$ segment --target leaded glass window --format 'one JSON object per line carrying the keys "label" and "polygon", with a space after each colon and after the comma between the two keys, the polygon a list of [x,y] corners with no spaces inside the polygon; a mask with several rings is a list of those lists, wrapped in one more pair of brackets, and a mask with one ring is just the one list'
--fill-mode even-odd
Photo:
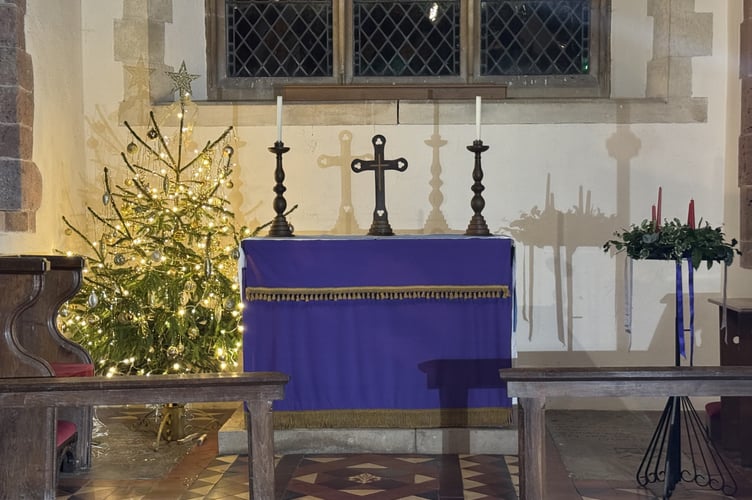
{"label": "leaded glass window", "polygon": [[322,86],[384,84],[435,84],[468,85],[498,83],[508,88],[507,95],[523,97],[602,97],[608,95],[610,0],[207,0],[207,21],[209,98],[269,100],[287,85]]}
{"label": "leaded glass window", "polygon": [[332,8],[330,0],[283,0],[228,0],[226,4],[227,60],[227,76],[232,77],[297,77],[330,76],[333,70],[333,37]]}
{"label": "leaded glass window", "polygon": [[589,69],[590,31],[590,0],[482,0],[481,5],[480,41],[481,51],[480,71],[482,75],[562,75],[587,74]]}
{"label": "leaded glass window", "polygon": [[353,77],[388,76],[392,77],[460,75],[460,1],[405,1],[353,0]]}

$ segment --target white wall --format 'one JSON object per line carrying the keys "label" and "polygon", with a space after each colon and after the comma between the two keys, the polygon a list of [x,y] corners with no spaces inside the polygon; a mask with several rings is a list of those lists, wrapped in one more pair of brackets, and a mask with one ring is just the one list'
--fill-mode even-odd
{"label": "white wall", "polygon": [[[492,148],[483,156],[486,208],[483,212],[494,234],[515,234],[517,245],[518,326],[516,344],[520,364],[557,365],[669,365],[673,363],[674,268],[670,263],[638,262],[635,267],[634,332],[631,342],[622,331],[623,258],[605,254],[600,247],[621,224],[648,219],[660,185],[663,190],[663,216],[685,219],[689,200],[694,198],[698,216],[715,226],[725,224],[727,237],[738,237],[738,191],[736,187],[736,138],[738,134],[739,91],[737,73],[738,25],[741,19],[741,1],[696,0],[695,11],[713,13],[712,55],[693,58],[693,97],[707,98],[707,121],[676,124],[658,123],[509,123],[520,103],[488,103],[484,108],[483,140]],[[352,155],[361,156],[372,152],[371,138],[376,132],[387,137],[386,156],[407,158],[410,167],[403,174],[387,173],[387,203],[392,228],[398,233],[420,232],[432,207],[429,200],[433,151],[426,143],[435,133],[448,143],[439,149],[443,198],[442,211],[451,231],[464,232],[470,217],[472,155],[465,148],[475,137],[473,102],[458,109],[468,119],[434,123],[432,103],[405,103],[401,123],[383,118],[383,106],[371,104],[347,108],[353,123],[337,124],[338,107],[324,107],[315,118],[302,118],[309,108],[285,104],[284,143],[293,149],[284,157],[288,203],[301,207],[289,218],[299,234],[329,233],[335,225],[340,207],[340,169],[319,167],[319,156],[340,154],[339,134],[352,132]],[[95,203],[101,195],[101,169],[104,164],[116,165],[127,140],[118,113],[125,79],[121,63],[116,60],[114,24],[124,14],[121,0],[81,0],[81,21],[75,19],[78,1],[56,2],[28,0],[29,50],[35,59],[37,94],[36,142],[50,146],[34,156],[48,184],[59,178],[49,164],[64,163],[76,181],[64,196],[46,189],[41,220],[56,219],[59,212],[80,212],[68,199],[83,188]],[[235,125],[243,146],[238,152],[236,178],[237,217],[251,223],[272,218],[274,157],[266,150],[276,139],[273,104],[209,106],[200,106],[197,134],[214,138],[226,125]],[[652,18],[647,16],[647,0],[613,0],[613,92],[615,97],[644,98],[647,64],[652,56]],[[205,97],[205,60],[202,0],[173,2],[171,22],[165,23],[165,64],[176,69],[184,59],[189,72],[203,75],[194,84],[194,100]],[[721,293],[720,267],[696,273],[697,335],[696,364],[718,364],[717,309],[706,300]],[[354,212],[363,234],[367,231],[373,208],[373,178],[369,174],[351,175]],[[733,267],[730,288],[733,296],[750,296],[749,271]],[[82,68],[57,52],[72,53],[81,42]],[[628,185],[620,185],[616,167],[624,168],[625,153],[630,174]],[[617,213],[617,193],[626,195],[630,213]],[[66,107],[54,101],[65,78]],[[547,207],[558,210],[551,218],[535,216]],[[0,235],[0,250],[12,247],[5,235]],[[616,405],[641,406],[645,402],[620,400]],[[47,41],[68,33],[61,43]],[[85,148],[86,163],[79,161]]]}

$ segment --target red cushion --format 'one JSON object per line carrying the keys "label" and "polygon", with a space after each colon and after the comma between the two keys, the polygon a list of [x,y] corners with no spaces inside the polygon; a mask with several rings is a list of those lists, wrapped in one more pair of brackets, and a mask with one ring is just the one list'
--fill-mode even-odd
{"label": "red cushion", "polygon": [[62,377],[92,376],[94,375],[94,367],[92,364],[76,363],[50,363],[56,377]]}
{"label": "red cushion", "polygon": [[705,410],[708,418],[713,418],[719,416],[721,412],[721,402],[710,402],[705,405]]}
{"label": "red cushion", "polygon": [[76,426],[72,422],[61,420],[57,421],[57,430],[56,447],[59,447],[76,434]]}

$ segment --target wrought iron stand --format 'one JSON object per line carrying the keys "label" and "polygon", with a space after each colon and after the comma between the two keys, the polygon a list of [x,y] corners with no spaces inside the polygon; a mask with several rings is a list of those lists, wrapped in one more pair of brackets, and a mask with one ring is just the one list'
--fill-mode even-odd
{"label": "wrought iron stand", "polygon": [[[738,487],[727,465],[712,442],[708,431],[691,402],[690,398],[685,396],[671,396],[668,400],[636,474],[637,482],[642,486],[657,482],[664,481],[663,499],[669,499],[680,481],[695,483],[699,486],[722,492],[726,495],[733,495]],[[675,339],[675,366],[681,366],[681,357],[678,335],[684,335],[683,318],[677,318],[677,335]],[[689,462],[683,469],[682,458]],[[682,453],[683,444],[687,447],[686,453]]]}

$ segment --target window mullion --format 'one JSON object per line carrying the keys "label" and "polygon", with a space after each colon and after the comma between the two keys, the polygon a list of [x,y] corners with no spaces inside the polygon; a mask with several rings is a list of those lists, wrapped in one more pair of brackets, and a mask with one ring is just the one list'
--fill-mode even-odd
{"label": "window mullion", "polygon": [[470,83],[474,82],[479,68],[479,59],[477,55],[479,48],[478,26],[479,10],[477,6],[480,3],[476,0],[462,0],[461,4],[462,8],[461,15],[461,37],[463,50],[460,55],[464,60],[462,64],[463,77],[466,82]]}

